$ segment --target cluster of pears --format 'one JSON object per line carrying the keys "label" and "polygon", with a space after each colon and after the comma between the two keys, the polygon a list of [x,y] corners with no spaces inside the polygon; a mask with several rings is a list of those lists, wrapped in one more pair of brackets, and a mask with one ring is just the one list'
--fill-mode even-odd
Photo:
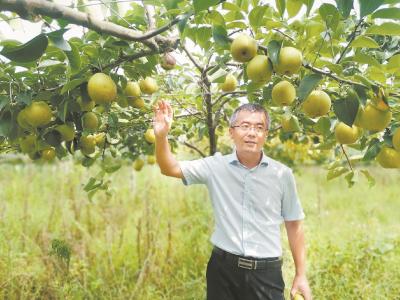
{"label": "cluster of pears", "polygon": [[[138,157],[133,163],[132,165],[134,169],[134,170],[139,171],[142,169],[145,164],[145,162],[143,158],[142,157]],[[156,163],[156,159],[154,155],[147,155],[146,160],[147,164],[152,165],[153,165]]]}
{"label": "cluster of pears", "polygon": [[[254,83],[259,86],[266,84],[271,78],[274,71],[278,74],[282,75],[291,76],[298,73],[302,65],[302,53],[297,49],[293,47],[282,47],[279,53],[278,64],[274,67],[267,55],[257,54],[258,49],[257,42],[252,38],[246,35],[241,34],[234,39],[231,45],[231,53],[234,60],[244,63],[247,62],[246,71],[247,77]],[[302,107],[305,114],[311,118],[315,118],[324,115],[329,112],[331,105],[331,100],[328,94],[323,91],[317,90],[313,90],[305,100]],[[283,80],[274,85],[272,92],[272,100],[275,105],[282,106],[288,106],[292,104],[296,98],[296,90],[292,83],[286,80]],[[299,129],[297,117],[292,116],[284,118],[282,125],[284,131],[294,131]],[[228,75],[224,84],[227,85],[226,81],[232,83],[228,86],[234,87],[234,80]]]}
{"label": "cluster of pears", "polygon": [[[21,131],[20,136],[17,142],[22,153],[26,153],[33,159],[53,160],[56,156],[56,149],[59,144],[63,142],[72,142],[77,136],[74,122],[68,122],[61,124],[57,124],[52,109],[48,103],[44,101],[36,100],[21,110],[17,116],[17,122]],[[111,103],[117,99],[117,86],[110,76],[103,73],[96,73],[90,77],[86,87],[77,99],[81,114],[81,126],[83,130],[82,134],[79,138],[79,148],[83,154],[89,155],[95,152],[96,146],[100,148],[104,147],[106,136],[104,132],[97,133],[100,126],[100,119],[97,113],[101,112],[102,105]],[[151,94],[158,90],[157,82],[152,77],[148,77],[138,82],[128,82],[124,92],[129,103],[133,106],[139,108],[144,107],[144,101],[140,97],[142,93]],[[154,143],[155,139],[154,132],[150,128],[144,135],[147,142]],[[101,105],[95,108],[96,104]]]}
{"label": "cluster of pears", "polygon": [[54,159],[56,155],[55,148],[38,139],[36,133],[37,129],[48,125],[53,120],[53,114],[49,105],[43,101],[35,101],[20,111],[17,116],[17,122],[22,130],[23,132],[28,131],[30,134],[22,134],[18,140],[18,142],[21,152],[26,153],[32,159],[37,159],[41,158],[46,161],[50,161]]}

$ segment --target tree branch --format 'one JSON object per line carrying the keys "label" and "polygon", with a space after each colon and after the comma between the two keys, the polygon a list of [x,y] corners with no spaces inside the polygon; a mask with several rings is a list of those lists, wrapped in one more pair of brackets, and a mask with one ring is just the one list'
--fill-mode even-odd
{"label": "tree branch", "polygon": [[275,31],[286,37],[292,41],[295,41],[295,39],[284,32],[280,30],[275,28],[276,29],[272,29]]}
{"label": "tree branch", "polygon": [[155,28],[155,24],[154,19],[150,12],[150,9],[148,5],[146,5],[144,0],[142,0],[142,2],[145,12],[146,16],[148,21],[149,29],[152,30]]}
{"label": "tree branch", "polygon": [[[140,42],[153,49],[158,47],[157,42],[165,42],[166,37],[157,36],[161,33],[167,30],[172,26],[179,22],[181,18],[177,17],[168,24],[162,27],[144,34],[139,31],[137,31],[106,21],[100,20],[89,15],[63,5],[58,4],[43,0],[0,0],[0,11],[6,10],[14,12],[18,14],[23,18],[27,18],[30,14],[37,15],[43,15],[58,19],[62,18],[73,24],[79,25],[88,28],[97,32],[111,35],[126,40]],[[157,37],[156,41],[150,39],[156,35]]]}
{"label": "tree branch", "polygon": [[354,171],[350,161],[346,152],[342,144],[340,145],[343,152],[346,158],[348,164],[352,172],[353,171]]}
{"label": "tree branch", "polygon": [[308,69],[314,71],[312,72],[327,76],[336,80],[337,81],[353,85],[356,85],[365,88],[369,89],[368,88],[367,86],[361,83],[356,82],[346,79],[339,77],[331,72],[332,71],[324,71],[322,70],[305,63],[303,63],[303,66]]}
{"label": "tree branch", "polygon": [[206,156],[201,150],[194,146],[186,142],[183,142],[184,145],[194,150],[199,153],[202,157],[206,157]]}
{"label": "tree branch", "polygon": [[183,44],[181,46],[184,51],[188,57],[200,72],[203,73],[203,67],[202,67],[198,64],[190,53]]}
{"label": "tree branch", "polygon": [[340,56],[336,62],[336,64],[338,64],[344,56],[348,49],[352,41],[355,39],[357,30],[360,25],[362,24],[363,20],[363,18],[361,18],[359,22],[356,25],[352,33],[351,34],[350,39],[348,43],[342,52]]}
{"label": "tree branch", "polygon": [[115,61],[105,66],[103,66],[103,69],[108,69],[108,68],[112,69],[117,66],[126,61],[131,61],[139,58],[144,57],[151,55],[162,53],[163,51],[159,49],[157,50],[148,49],[131,55],[125,56],[125,55],[120,57]]}
{"label": "tree branch", "polygon": [[[212,104],[212,106],[213,106],[219,102],[222,98],[229,95],[246,94],[247,94],[247,91],[234,91],[232,92],[228,92],[224,93],[217,98]],[[224,104],[225,103],[221,104],[223,106]]]}
{"label": "tree branch", "polygon": [[188,117],[202,115],[202,113],[200,112],[195,112],[191,113],[183,114],[175,116],[173,117],[176,119]]}

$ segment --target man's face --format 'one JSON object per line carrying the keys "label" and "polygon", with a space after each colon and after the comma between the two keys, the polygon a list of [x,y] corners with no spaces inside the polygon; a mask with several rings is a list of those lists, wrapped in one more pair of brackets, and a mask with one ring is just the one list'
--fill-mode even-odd
{"label": "man's face", "polygon": [[262,149],[265,139],[268,134],[267,127],[267,121],[264,113],[260,112],[240,111],[235,122],[234,127],[229,129],[230,135],[233,140],[236,147],[237,152],[243,153],[254,154],[259,154]]}

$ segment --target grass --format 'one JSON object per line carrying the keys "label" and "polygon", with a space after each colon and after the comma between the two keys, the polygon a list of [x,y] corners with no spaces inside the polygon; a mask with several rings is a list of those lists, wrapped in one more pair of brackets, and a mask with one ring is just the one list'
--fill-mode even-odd
{"label": "grass", "polygon": [[[95,172],[67,162],[55,165],[0,165],[0,299],[205,299],[205,269],[211,249],[209,238],[212,228],[212,212],[206,189],[201,186],[184,187],[181,181],[159,175],[158,168],[147,166],[138,174],[129,167],[124,167],[112,176],[112,194],[98,193],[90,202],[82,187]],[[399,211],[400,173],[393,171],[370,169],[378,182],[371,189],[363,179],[350,190],[343,179],[325,181],[325,171],[317,168],[304,168],[296,175],[299,192],[307,218],[305,223],[308,251],[308,275],[315,299],[395,299],[400,293],[400,260]],[[284,272],[288,294],[293,274],[293,266],[284,234]]]}

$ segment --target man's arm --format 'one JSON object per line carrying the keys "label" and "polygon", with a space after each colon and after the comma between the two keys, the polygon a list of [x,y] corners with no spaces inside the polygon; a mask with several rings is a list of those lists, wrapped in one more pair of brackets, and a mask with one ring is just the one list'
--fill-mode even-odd
{"label": "man's arm", "polygon": [[302,294],[306,300],[311,300],[311,293],[306,276],[306,255],[304,233],[303,226],[303,222],[300,220],[296,221],[285,221],[285,225],[287,233],[289,243],[295,265],[296,272],[291,291],[291,298],[297,293]]}
{"label": "man's arm", "polygon": [[155,149],[156,159],[161,171],[163,175],[175,177],[180,178],[184,178],[178,162],[173,155],[171,151],[167,136],[172,124],[173,112],[170,104],[164,101],[160,101],[153,108],[154,112],[153,125],[156,138],[155,145]]}

